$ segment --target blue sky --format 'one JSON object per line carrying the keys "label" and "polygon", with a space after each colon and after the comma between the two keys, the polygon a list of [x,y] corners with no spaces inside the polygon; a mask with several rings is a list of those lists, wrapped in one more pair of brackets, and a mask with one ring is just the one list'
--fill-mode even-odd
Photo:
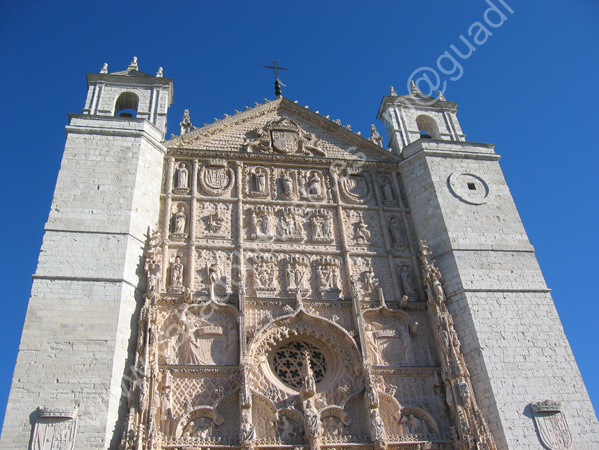
{"label": "blue sky", "polygon": [[[401,96],[413,71],[430,66],[446,83],[445,98],[460,103],[458,117],[469,141],[496,143],[505,176],[544,273],[596,410],[599,405],[598,297],[597,255],[599,248],[597,194],[599,159],[597,138],[599,3],[589,0],[529,2],[510,0],[493,1],[508,19],[475,42],[467,32],[476,21],[482,21],[489,6],[484,0],[454,2],[412,1],[344,1],[170,2],[146,1],[58,2],[5,0],[0,2],[0,121],[3,137],[1,175],[4,220],[0,224],[5,241],[0,267],[3,287],[0,374],[0,418],[4,413],[37,258],[64,146],[67,113],[80,113],[86,96],[85,72],[97,72],[106,61],[110,71],[124,70],[134,54],[139,58],[140,70],[153,74],[162,65],[165,76],[174,79],[174,102],[169,113],[169,132],[177,133],[184,109],[190,109],[192,122],[198,125],[273,96],[273,74],[260,67],[276,59],[291,70],[282,73],[285,96],[369,135],[370,124],[375,122],[379,103],[392,84]],[[459,36],[464,35],[476,50],[465,60],[458,57],[452,45],[464,54],[468,49]],[[502,20],[497,14],[487,16],[496,25]]]}

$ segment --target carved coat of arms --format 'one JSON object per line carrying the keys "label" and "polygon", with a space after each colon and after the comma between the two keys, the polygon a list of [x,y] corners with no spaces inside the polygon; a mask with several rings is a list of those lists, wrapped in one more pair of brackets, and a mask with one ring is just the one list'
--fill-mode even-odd
{"label": "carved coat of arms", "polygon": [[76,410],[65,410],[53,408],[39,408],[39,417],[35,423],[31,446],[31,450],[73,450],[74,448],[77,421]]}
{"label": "carved coat of arms", "polygon": [[213,196],[221,196],[230,190],[234,184],[235,178],[233,170],[227,166],[225,161],[216,159],[208,161],[208,163],[200,169],[199,180],[200,185],[204,191]]}
{"label": "carved coat of arms", "polygon": [[307,133],[300,128],[296,122],[286,117],[284,117],[268,122],[264,127],[251,131],[257,138],[249,138],[245,143],[245,148],[247,152],[258,151],[267,153],[278,152],[286,155],[299,154],[316,154],[324,157],[325,153],[319,146],[320,142],[311,133]]}
{"label": "carved coat of arms", "polygon": [[549,450],[568,450],[572,448],[573,441],[565,416],[561,411],[559,403],[548,400],[542,402],[531,404],[532,413],[540,440]]}

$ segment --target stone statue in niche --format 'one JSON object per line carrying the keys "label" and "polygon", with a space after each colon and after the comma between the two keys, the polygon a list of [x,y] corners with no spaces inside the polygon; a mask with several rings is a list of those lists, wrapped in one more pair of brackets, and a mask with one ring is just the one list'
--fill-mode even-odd
{"label": "stone statue in niche", "polygon": [[172,431],[172,425],[174,421],[171,402],[171,387],[169,384],[165,384],[160,392],[160,401],[161,415],[160,422],[162,431],[165,435],[169,435]]}
{"label": "stone statue in niche", "polygon": [[170,237],[175,240],[183,240],[187,238],[187,234],[185,233],[185,229],[187,218],[184,206],[179,206],[177,213],[174,214],[173,221],[173,233]]}
{"label": "stone statue in niche", "polygon": [[349,425],[349,422],[345,423],[337,417],[333,416],[329,416],[322,419],[323,432],[327,435],[334,438],[338,438],[342,436],[345,432],[344,427]]}
{"label": "stone statue in niche", "polygon": [[298,241],[304,239],[304,233],[300,217],[302,215],[302,211],[296,208],[289,207],[284,209],[283,213],[279,221],[279,236],[282,241]]}
{"label": "stone statue in niche", "polygon": [[217,206],[217,209],[208,216],[208,231],[212,234],[221,234],[224,229],[224,225],[225,221],[224,214],[221,208]]}
{"label": "stone statue in niche", "polygon": [[171,275],[170,280],[171,283],[168,289],[169,292],[176,293],[182,293],[184,290],[183,282],[184,266],[181,257],[177,255],[173,263],[171,263],[170,271]]}
{"label": "stone statue in niche", "polygon": [[374,275],[374,270],[372,266],[370,266],[368,271],[364,272],[364,286],[366,291],[373,293],[377,293],[380,286],[378,279]]}
{"label": "stone statue in niche", "polygon": [[250,239],[256,240],[257,239],[273,239],[273,233],[271,221],[271,210],[267,207],[261,206],[257,206],[250,212]]}
{"label": "stone statue in niche", "polygon": [[402,321],[394,322],[393,321],[386,325],[374,321],[366,325],[366,329],[369,340],[369,348],[372,354],[373,364],[380,365],[402,366],[414,364],[414,353],[412,340],[406,323]]}
{"label": "stone statue in niche", "polygon": [[386,206],[396,206],[397,204],[393,190],[392,185],[388,178],[384,178],[382,183],[381,188],[383,195],[383,204]]}
{"label": "stone statue in niche", "polygon": [[215,289],[216,285],[219,283],[221,275],[219,266],[217,263],[207,264],[207,271],[209,283],[210,300],[216,300]]}
{"label": "stone statue in niche", "polygon": [[359,220],[355,228],[354,238],[357,244],[363,245],[364,244],[368,244],[370,239],[370,233],[367,228],[367,226],[363,219],[362,215],[360,215]]}
{"label": "stone statue in niche", "polygon": [[428,433],[428,428],[424,421],[418,417],[413,414],[407,415],[402,415],[399,422],[400,426],[401,436],[406,437],[412,435],[420,435]]}
{"label": "stone statue in niche", "polygon": [[339,286],[340,282],[339,275],[340,262],[329,256],[328,256],[320,259],[317,271],[317,277],[319,286],[319,290],[325,297],[329,294],[333,294],[336,299],[340,291]]}
{"label": "stone statue in niche", "polygon": [[394,249],[399,250],[407,250],[408,248],[403,237],[403,233],[399,222],[396,217],[392,216],[389,221],[389,229],[392,240],[392,245]]}
{"label": "stone statue in niche", "polygon": [[231,365],[236,363],[238,346],[237,337],[237,327],[235,319],[226,313],[214,312],[210,317],[210,321],[192,313],[189,310],[181,315],[181,334],[173,337],[179,345],[180,351],[180,359],[182,364],[201,365]]}
{"label": "stone statue in niche", "polygon": [[189,183],[188,181],[189,177],[189,173],[185,163],[184,162],[180,162],[177,167],[176,172],[176,176],[175,193],[187,193],[189,190]]}
{"label": "stone statue in niche", "polygon": [[303,256],[292,256],[287,261],[286,273],[287,289],[288,293],[296,294],[297,291],[304,295],[308,293],[309,287],[309,265],[307,259]]}
{"label": "stone statue in niche", "polygon": [[323,193],[323,181],[322,176],[319,172],[315,171],[311,171],[308,175],[307,187],[306,191],[306,195],[309,200],[318,201],[324,200],[325,196]]}
{"label": "stone statue in niche", "polygon": [[255,170],[254,174],[255,182],[255,191],[261,193],[265,193],[266,191],[266,170],[260,167]]}
{"label": "stone statue in niche", "polygon": [[330,212],[320,209],[313,212],[310,218],[310,223],[312,234],[312,242],[330,242],[333,240],[331,223],[332,221]]}
{"label": "stone statue in niche", "polygon": [[305,424],[305,430],[308,440],[312,440],[321,434],[322,430],[318,412],[314,404],[313,398],[311,398],[306,401],[306,405],[304,410]]}
{"label": "stone statue in niche", "polygon": [[275,268],[275,261],[273,256],[268,254],[256,255],[251,257],[250,260],[252,265],[253,273],[254,288],[257,293],[265,292],[266,293],[274,291],[276,289],[275,278],[276,269]]}
{"label": "stone statue in niche", "polygon": [[282,182],[283,190],[282,197],[289,200],[295,198],[294,185],[293,180],[289,171],[284,171],[282,178]]}
{"label": "stone statue in niche", "polygon": [[402,265],[400,269],[399,269],[402,288],[403,290],[403,294],[410,297],[416,295],[415,287],[414,287],[412,271],[408,265]]}
{"label": "stone statue in niche", "polygon": [[242,409],[242,417],[241,432],[240,441],[243,443],[248,443],[254,441],[256,438],[256,432],[255,427],[252,423],[251,416],[251,409]]}
{"label": "stone statue in niche", "polygon": [[279,436],[282,441],[291,441],[296,439],[299,435],[300,431],[300,427],[298,423],[294,420],[290,419],[286,416],[282,416],[279,421],[277,425],[277,431]]}
{"label": "stone statue in niche", "polygon": [[208,440],[213,436],[214,428],[214,422],[211,418],[205,417],[199,417],[189,422],[185,427],[182,434],[182,437],[192,437],[199,438],[203,440]]}

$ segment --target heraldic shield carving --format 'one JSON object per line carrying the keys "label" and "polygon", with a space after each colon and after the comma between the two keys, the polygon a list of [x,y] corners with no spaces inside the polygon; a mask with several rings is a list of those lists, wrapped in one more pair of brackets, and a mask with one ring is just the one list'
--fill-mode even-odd
{"label": "heraldic shield carving", "polygon": [[538,434],[541,441],[549,450],[568,450],[572,448],[573,441],[565,416],[561,411],[560,403],[547,400],[542,402],[531,404],[532,413],[537,429]]}
{"label": "heraldic shield carving", "polygon": [[76,410],[52,408],[39,408],[39,415],[34,427],[31,445],[31,450],[73,450],[75,441],[77,420]]}

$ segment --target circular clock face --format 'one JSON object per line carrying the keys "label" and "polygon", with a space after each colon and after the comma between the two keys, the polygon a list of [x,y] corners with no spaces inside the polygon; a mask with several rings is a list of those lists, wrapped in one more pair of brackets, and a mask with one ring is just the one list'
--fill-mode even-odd
{"label": "circular clock face", "polygon": [[461,200],[467,203],[478,205],[486,203],[492,198],[492,193],[487,183],[479,176],[471,173],[463,172],[453,172],[448,179],[448,184],[451,192]]}

